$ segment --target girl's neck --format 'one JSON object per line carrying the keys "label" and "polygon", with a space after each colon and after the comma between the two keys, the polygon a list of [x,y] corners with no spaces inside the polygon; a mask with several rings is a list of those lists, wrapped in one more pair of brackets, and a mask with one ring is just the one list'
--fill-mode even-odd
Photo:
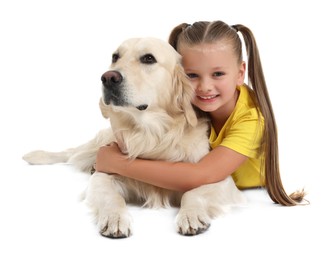
{"label": "girl's neck", "polygon": [[211,123],[214,129],[217,134],[219,133],[234,110],[239,96],[239,92],[237,89],[234,94],[234,97],[231,102],[229,102],[223,106],[218,109],[214,111],[209,113],[210,119],[211,119]]}

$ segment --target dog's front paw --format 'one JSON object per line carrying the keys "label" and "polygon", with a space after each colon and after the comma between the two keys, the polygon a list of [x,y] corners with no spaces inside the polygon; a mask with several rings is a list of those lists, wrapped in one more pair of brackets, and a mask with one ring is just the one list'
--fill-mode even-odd
{"label": "dog's front paw", "polygon": [[128,213],[110,212],[107,214],[102,214],[98,217],[98,221],[97,226],[98,224],[100,234],[103,236],[111,238],[126,238],[130,236],[132,232],[131,231],[131,217]]}
{"label": "dog's front paw", "polygon": [[177,230],[180,234],[189,236],[196,235],[202,233],[208,229],[210,225],[210,219],[209,217],[204,210],[200,209],[181,209],[177,216],[176,220],[177,224]]}

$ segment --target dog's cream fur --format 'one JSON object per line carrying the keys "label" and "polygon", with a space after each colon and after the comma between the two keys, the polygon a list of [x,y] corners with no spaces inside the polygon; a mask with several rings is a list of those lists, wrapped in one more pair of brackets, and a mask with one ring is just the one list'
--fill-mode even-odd
{"label": "dog's cream fur", "polygon": [[[197,162],[209,152],[208,131],[208,125],[205,119],[196,117],[196,113],[190,103],[193,91],[180,64],[180,56],[172,47],[165,42],[154,38],[136,38],[125,41],[114,54],[110,71],[116,71],[120,76],[121,82],[114,86],[115,79],[111,78],[111,82],[103,82],[103,97],[100,103],[100,107],[103,115],[111,120],[111,128],[100,131],[94,139],[87,143],[75,148],[55,153],[43,151],[33,151],[22,158],[31,164],[50,164],[62,162],[69,162],[85,171],[89,171],[94,163],[99,147],[117,141],[123,152],[131,158],[143,158],[173,161]],[[173,205],[181,207],[177,216],[177,231],[185,235],[194,235],[206,230],[209,226],[212,218],[217,216],[231,205],[244,202],[245,199],[230,177],[221,182],[202,186],[184,193],[167,190],[117,175],[110,175],[96,171],[91,177],[87,188],[85,199],[95,214],[97,223],[101,234],[108,237],[128,237],[131,233],[131,218],[125,202],[141,203],[149,207],[163,207]]]}

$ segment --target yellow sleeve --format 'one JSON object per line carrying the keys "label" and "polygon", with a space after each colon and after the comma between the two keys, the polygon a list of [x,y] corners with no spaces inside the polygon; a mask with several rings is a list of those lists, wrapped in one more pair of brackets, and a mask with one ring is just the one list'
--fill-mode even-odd
{"label": "yellow sleeve", "polygon": [[221,141],[220,145],[227,147],[240,153],[250,158],[259,158],[259,154],[261,143],[262,136],[264,127],[263,118],[258,116],[257,110],[255,108],[251,108],[243,113],[240,113],[237,117],[233,119],[230,125],[226,127],[224,137]]}

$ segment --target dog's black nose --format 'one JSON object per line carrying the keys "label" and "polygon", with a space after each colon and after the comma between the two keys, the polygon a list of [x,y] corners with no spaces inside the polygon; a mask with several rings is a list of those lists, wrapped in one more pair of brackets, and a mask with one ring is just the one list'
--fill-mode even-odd
{"label": "dog's black nose", "polygon": [[104,86],[107,87],[117,86],[122,83],[123,78],[121,74],[117,71],[107,71],[102,75],[101,80]]}

